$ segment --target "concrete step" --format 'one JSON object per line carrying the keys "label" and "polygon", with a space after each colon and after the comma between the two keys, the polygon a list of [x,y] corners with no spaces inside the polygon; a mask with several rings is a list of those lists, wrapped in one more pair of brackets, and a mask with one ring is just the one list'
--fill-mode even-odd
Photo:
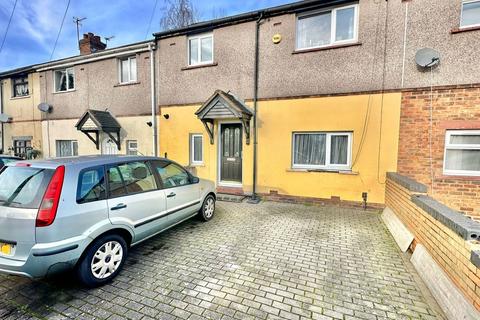
{"label": "concrete step", "polygon": [[236,195],[221,193],[217,193],[217,199],[218,201],[231,202],[239,203],[243,201],[246,197],[247,196],[241,195]]}

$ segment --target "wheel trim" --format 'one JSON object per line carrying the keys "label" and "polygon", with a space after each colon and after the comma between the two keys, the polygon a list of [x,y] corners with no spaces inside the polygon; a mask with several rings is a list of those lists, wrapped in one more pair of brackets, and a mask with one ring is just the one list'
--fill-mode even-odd
{"label": "wheel trim", "polygon": [[95,253],[92,259],[91,266],[91,271],[94,277],[98,279],[105,279],[109,277],[115,273],[118,269],[122,261],[123,257],[123,249],[120,243],[116,241],[109,241],[102,245]]}
{"label": "wheel trim", "polygon": [[207,199],[205,202],[204,209],[204,213],[206,218],[210,218],[213,216],[215,208],[215,203],[214,199],[210,197],[211,198],[207,198]]}

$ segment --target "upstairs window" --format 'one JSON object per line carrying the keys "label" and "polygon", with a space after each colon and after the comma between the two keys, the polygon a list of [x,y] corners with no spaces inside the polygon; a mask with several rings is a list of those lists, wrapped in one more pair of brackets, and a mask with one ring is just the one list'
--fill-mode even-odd
{"label": "upstairs window", "polygon": [[480,130],[451,130],[446,132],[444,169],[444,173],[448,175],[480,176]]}
{"label": "upstairs window", "polygon": [[462,5],[461,22],[460,26],[463,27],[469,27],[480,26],[480,0],[463,0]]}
{"label": "upstairs window", "polygon": [[297,40],[296,49],[308,49],[340,44],[356,42],[358,31],[358,4],[346,6],[324,11],[299,15],[297,18]]}
{"label": "upstairs window", "polygon": [[74,69],[72,68],[68,68],[64,69],[54,70],[54,76],[55,92],[63,92],[70,91],[75,89],[75,82]]}
{"label": "upstairs window", "polygon": [[189,65],[191,66],[205,64],[213,63],[213,34],[209,33],[210,34],[205,34],[192,36],[188,38]]}
{"label": "upstairs window", "polygon": [[308,132],[306,133],[293,133],[293,168],[312,169],[337,170],[351,170],[351,148],[352,132]]}
{"label": "upstairs window", "polygon": [[28,81],[28,76],[26,75],[22,75],[24,76],[20,76],[13,78],[12,77],[13,91],[13,97],[19,97],[28,96],[29,94]]}
{"label": "upstairs window", "polygon": [[137,80],[137,66],[136,59],[135,55],[130,57],[124,58],[119,60],[119,75],[120,75],[119,79],[120,83],[125,83],[136,82]]}

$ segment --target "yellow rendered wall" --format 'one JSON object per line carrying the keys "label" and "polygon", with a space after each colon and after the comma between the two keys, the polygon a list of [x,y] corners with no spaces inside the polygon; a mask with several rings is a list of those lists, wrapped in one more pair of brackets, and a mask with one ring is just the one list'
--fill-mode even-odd
{"label": "yellow rendered wall", "polygon": [[[362,201],[362,192],[368,192],[368,201],[374,203],[384,203],[385,175],[386,171],[396,171],[401,96],[400,92],[391,94],[360,95],[261,101],[258,106],[258,175],[257,192],[262,193],[276,191],[280,194],[293,196],[323,198],[329,199],[333,196],[348,201]],[[206,131],[202,124],[194,114],[200,105],[188,106],[162,107],[159,125],[160,148],[162,157],[166,151],[169,158],[189,167],[189,134],[202,133],[204,137],[204,165],[194,168],[199,177],[217,181],[217,154],[218,124],[215,122],[215,138],[214,145],[210,145]],[[309,172],[292,169],[292,133],[298,131],[353,131],[352,163],[356,159],[351,173]],[[248,193],[252,188],[252,164],[253,136],[251,145],[247,146],[244,139],[243,174],[243,190]],[[370,108],[363,144],[359,153],[368,108]],[[165,114],[169,114],[169,120],[165,119]]]}
{"label": "yellow rendered wall", "polygon": [[37,107],[40,102],[40,92],[39,73],[31,73],[28,75],[29,87],[29,95],[24,97],[13,97],[12,83],[11,79],[7,79],[3,80],[3,112],[13,118],[12,122],[4,124],[4,129],[5,153],[8,153],[8,148],[13,146],[13,137],[24,136],[32,136],[32,147],[35,149],[42,150],[41,114]]}
{"label": "yellow rendered wall", "polygon": [[[165,107],[161,108],[161,114],[159,123],[160,151],[160,155],[163,156],[167,153],[168,158],[175,161],[184,166],[190,166],[190,134],[196,133],[203,134],[203,146],[204,144],[203,156],[204,160],[203,165],[198,165],[193,167],[193,171],[198,177],[218,182],[217,162],[218,160],[218,121],[215,122],[214,145],[210,144],[209,137],[204,126],[195,114],[201,105],[193,106]],[[243,166],[242,170],[243,176],[243,190],[248,193],[251,192],[253,176],[252,171],[253,156],[252,152],[253,140],[250,145],[246,145],[245,132],[243,132]],[[163,116],[169,114],[169,120]]]}
{"label": "yellow rendered wall", "polygon": [[[56,140],[78,140],[78,151],[79,155],[84,155],[101,154],[101,148],[97,150],[95,145],[92,141],[88,139],[86,135],[76,129],[75,125],[79,119],[68,119],[66,120],[56,120],[42,121],[42,131],[44,146],[43,155],[47,158],[56,156]],[[152,119],[148,116],[139,116],[135,117],[116,117],[122,128],[121,133],[121,149],[118,154],[126,154],[126,140],[137,140],[139,154],[149,156],[153,156],[153,130],[146,123]]]}
{"label": "yellow rendered wall", "polygon": [[[396,171],[401,97],[400,92],[382,95],[359,95],[272,101],[260,102],[258,110],[259,121],[258,152],[258,190],[262,193],[268,193],[273,189],[280,194],[328,199],[335,196],[348,201],[362,201],[362,192],[368,192],[368,202],[384,203],[385,173],[389,171]],[[346,174],[327,172],[305,172],[292,170],[292,133],[298,131],[353,131],[352,162],[357,158],[352,168],[352,173]],[[370,104],[370,115],[361,152],[358,154],[361,142],[365,119]],[[380,135],[381,113],[383,115],[382,130]]]}

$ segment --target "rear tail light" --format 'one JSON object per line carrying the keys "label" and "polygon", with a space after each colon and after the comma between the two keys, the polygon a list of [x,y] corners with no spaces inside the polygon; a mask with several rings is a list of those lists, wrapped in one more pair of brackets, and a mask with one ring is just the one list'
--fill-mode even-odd
{"label": "rear tail light", "polygon": [[55,171],[51,180],[47,188],[41,203],[40,208],[37,215],[36,224],[37,227],[45,227],[51,225],[55,219],[62,189],[64,180],[65,168],[64,166],[59,166]]}

